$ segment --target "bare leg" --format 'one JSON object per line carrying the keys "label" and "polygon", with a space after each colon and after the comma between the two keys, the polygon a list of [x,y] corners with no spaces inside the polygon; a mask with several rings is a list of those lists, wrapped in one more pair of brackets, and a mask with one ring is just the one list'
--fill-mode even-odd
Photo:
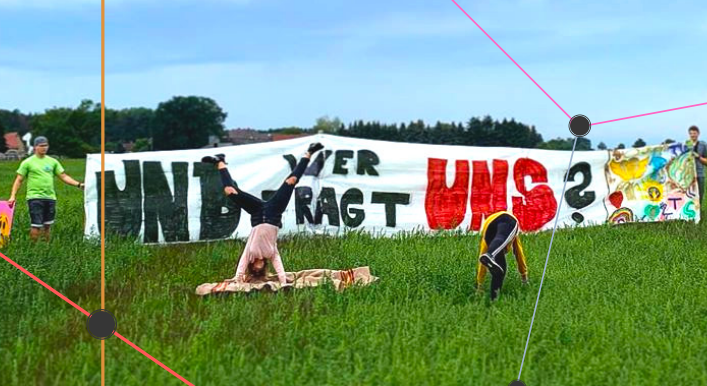
{"label": "bare leg", "polygon": [[41,230],[41,228],[37,227],[31,227],[30,232],[30,236],[31,240],[36,242],[38,240]]}
{"label": "bare leg", "polygon": [[42,229],[42,235],[45,241],[48,242],[50,241],[51,237],[51,233],[50,228],[51,230],[51,225],[44,225],[44,226]]}

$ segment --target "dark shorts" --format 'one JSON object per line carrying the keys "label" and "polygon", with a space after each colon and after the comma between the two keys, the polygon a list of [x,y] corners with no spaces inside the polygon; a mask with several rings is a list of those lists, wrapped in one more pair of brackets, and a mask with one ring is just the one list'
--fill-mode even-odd
{"label": "dark shorts", "polygon": [[56,205],[56,201],[51,199],[30,199],[28,201],[29,211],[31,223],[31,227],[41,227],[50,225],[54,223],[56,211],[55,209]]}

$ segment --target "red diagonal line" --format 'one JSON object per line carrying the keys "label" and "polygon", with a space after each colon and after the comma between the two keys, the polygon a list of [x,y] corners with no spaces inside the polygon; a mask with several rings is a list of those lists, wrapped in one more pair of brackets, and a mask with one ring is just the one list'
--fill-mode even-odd
{"label": "red diagonal line", "polygon": [[509,54],[488,34],[455,0],[450,0],[481,30],[511,61],[541,90],[568,118],[572,118],[550,95],[529,75]]}
{"label": "red diagonal line", "polygon": [[187,385],[194,386],[194,385],[172,370],[153,357],[149,354],[127,339],[125,338],[117,332],[115,332],[115,336],[122,340],[126,343],[145,356],[157,364],[182,381]]}
{"label": "red diagonal line", "polygon": [[0,254],[3,258],[18,269],[30,277],[49,290],[62,299],[87,316],[90,316],[90,313],[85,310],[48,285],[44,282],[22,267],[18,264],[13,261],[3,254],[1,252]]}
{"label": "red diagonal line", "polygon": [[591,124],[592,126],[606,123],[635,118],[650,115],[668,112],[683,109],[700,106],[705,105],[707,105],[707,102],[703,103],[702,103],[686,106],[675,108],[659,111],[643,114],[616,119],[594,123]]}
{"label": "red diagonal line", "polygon": [[[65,301],[83,313],[87,316],[91,315],[85,310],[45,283],[41,280],[6,256],[0,252],[0,256],[21,271]],[[125,338],[117,332],[115,332],[115,336],[116,336],[163,368],[182,381],[190,386],[194,386],[194,385],[169,368]]]}

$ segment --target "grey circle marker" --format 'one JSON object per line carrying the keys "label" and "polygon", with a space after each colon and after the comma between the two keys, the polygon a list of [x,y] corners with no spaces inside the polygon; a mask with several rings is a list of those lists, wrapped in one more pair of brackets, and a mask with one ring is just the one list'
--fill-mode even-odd
{"label": "grey circle marker", "polygon": [[114,335],[117,329],[117,322],[115,318],[111,313],[104,309],[100,309],[93,312],[88,318],[86,323],[88,332],[95,338],[99,340],[104,340]]}
{"label": "grey circle marker", "polygon": [[578,114],[571,118],[569,125],[570,132],[576,137],[583,137],[587,135],[590,131],[591,127],[591,123],[589,119],[584,115]]}
{"label": "grey circle marker", "polygon": [[522,381],[518,380],[514,380],[508,385],[511,386],[526,386]]}

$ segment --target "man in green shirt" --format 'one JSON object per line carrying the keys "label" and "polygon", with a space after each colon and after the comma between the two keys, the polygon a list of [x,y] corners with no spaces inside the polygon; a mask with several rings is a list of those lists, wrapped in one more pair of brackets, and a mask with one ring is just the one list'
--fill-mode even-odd
{"label": "man in green shirt", "polygon": [[698,127],[693,125],[688,130],[690,138],[688,145],[691,149],[695,158],[696,172],[698,184],[699,198],[701,204],[704,202],[703,198],[705,194],[705,165],[707,165],[707,143],[699,140],[700,131]]}
{"label": "man in green shirt", "polygon": [[31,223],[30,237],[36,241],[41,234],[48,241],[50,237],[50,228],[55,219],[56,194],[54,188],[54,176],[58,176],[63,182],[83,190],[84,184],[79,182],[68,176],[60,163],[55,159],[47,155],[49,145],[46,137],[39,136],[34,141],[34,154],[21,162],[17,172],[17,176],[12,188],[11,196],[8,201],[10,206],[14,206],[16,199],[16,194],[25,179],[27,179],[27,192],[26,196],[28,204]]}

